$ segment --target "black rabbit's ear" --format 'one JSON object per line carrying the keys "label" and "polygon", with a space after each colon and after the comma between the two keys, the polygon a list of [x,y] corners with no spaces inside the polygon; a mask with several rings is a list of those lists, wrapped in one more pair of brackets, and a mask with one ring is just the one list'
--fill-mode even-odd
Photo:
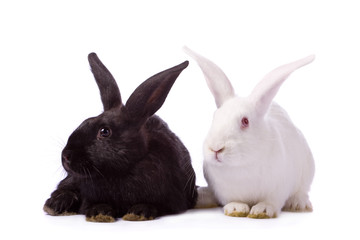
{"label": "black rabbit's ear", "polygon": [[165,100],[172,86],[177,78],[180,74],[188,65],[188,61],[183,62],[183,63],[159,73],[151,77],[141,84],[132,94],[129,98],[125,106],[130,116],[133,120],[141,122],[151,116],[161,107]]}
{"label": "black rabbit's ear", "polygon": [[97,84],[99,88],[102,102],[103,103],[104,111],[121,106],[122,102],[121,101],[121,97],[119,89],[116,82],[114,78],[107,68],[103,64],[95,53],[90,53],[88,56],[89,63]]}

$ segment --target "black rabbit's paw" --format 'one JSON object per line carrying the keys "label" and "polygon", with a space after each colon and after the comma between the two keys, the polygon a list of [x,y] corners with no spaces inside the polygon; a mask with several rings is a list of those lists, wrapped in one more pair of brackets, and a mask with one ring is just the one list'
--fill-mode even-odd
{"label": "black rabbit's paw", "polygon": [[44,205],[43,210],[43,211],[52,216],[67,216],[76,215],[79,213],[75,212],[67,211],[59,212],[53,209],[46,205]]}
{"label": "black rabbit's paw", "polygon": [[148,218],[141,214],[142,215],[138,215],[133,213],[128,213],[122,217],[123,220],[130,221],[144,221],[153,220],[154,218],[150,216],[149,218],[148,216]]}
{"label": "black rabbit's paw", "polygon": [[90,222],[115,222],[115,214],[113,209],[110,205],[104,204],[99,204],[93,206],[86,211],[86,220]]}
{"label": "black rabbit's paw", "polygon": [[86,217],[86,221],[91,222],[102,222],[106,223],[115,222],[115,218],[111,216],[107,215],[99,214],[98,215],[89,217]]}
{"label": "black rabbit's paw", "polygon": [[130,209],[129,209],[127,214],[125,214],[122,218],[123,220],[132,221],[143,221],[152,220],[156,218],[157,216],[157,209],[153,206],[145,204],[140,204],[132,206]]}
{"label": "black rabbit's paw", "polygon": [[53,192],[51,196],[45,203],[43,210],[47,213],[52,216],[56,216],[73,215],[78,213],[79,201],[80,203],[78,196],[74,193],[70,191],[60,191],[58,190]]}

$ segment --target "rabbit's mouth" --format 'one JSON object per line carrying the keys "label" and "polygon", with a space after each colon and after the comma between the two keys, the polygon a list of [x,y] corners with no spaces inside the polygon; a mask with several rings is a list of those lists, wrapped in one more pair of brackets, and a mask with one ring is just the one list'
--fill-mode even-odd
{"label": "rabbit's mouth", "polygon": [[83,178],[84,177],[88,177],[92,175],[90,171],[85,167],[79,167],[81,166],[76,167],[74,166],[70,166],[73,165],[65,161],[64,163],[63,161],[63,166],[66,171],[71,174],[77,177]]}
{"label": "rabbit's mouth", "polygon": [[220,158],[220,153],[219,152],[215,152],[215,160],[220,163],[222,162]]}
{"label": "rabbit's mouth", "polygon": [[63,161],[63,166],[64,168],[67,172],[71,171],[69,162],[65,161]]}
{"label": "rabbit's mouth", "polygon": [[79,172],[75,170],[73,166],[71,166],[71,162],[67,161],[63,161],[63,166],[66,171],[66,172],[76,175],[80,175],[82,174],[78,173]]}
{"label": "rabbit's mouth", "polygon": [[212,148],[210,149],[214,156],[215,161],[219,163],[223,162],[222,161],[224,149],[224,147],[220,148],[217,148],[219,149],[213,150]]}
{"label": "rabbit's mouth", "polygon": [[75,175],[79,177],[85,176],[90,174],[86,167],[80,166],[77,164],[75,164],[75,161],[70,161],[65,158],[63,158],[62,163],[63,167],[66,171],[67,172],[73,175]]}
{"label": "rabbit's mouth", "polygon": [[221,166],[225,163],[223,162],[224,158],[223,153],[219,152],[211,152],[210,158],[208,158],[212,164],[215,164],[217,166]]}
{"label": "rabbit's mouth", "polygon": [[205,146],[204,149],[204,153],[205,161],[209,162],[211,164],[219,165],[219,166],[224,164],[225,156],[225,148],[223,145],[219,147],[209,146]]}

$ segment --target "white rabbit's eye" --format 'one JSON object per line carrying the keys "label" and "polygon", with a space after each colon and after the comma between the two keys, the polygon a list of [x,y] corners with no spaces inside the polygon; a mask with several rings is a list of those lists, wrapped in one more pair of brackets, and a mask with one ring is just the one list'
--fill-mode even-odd
{"label": "white rabbit's eye", "polygon": [[243,117],[241,121],[241,128],[244,129],[248,127],[249,125],[249,121],[247,117]]}
{"label": "white rabbit's eye", "polygon": [[99,129],[97,137],[99,139],[110,137],[112,133],[111,129],[107,127],[103,127]]}

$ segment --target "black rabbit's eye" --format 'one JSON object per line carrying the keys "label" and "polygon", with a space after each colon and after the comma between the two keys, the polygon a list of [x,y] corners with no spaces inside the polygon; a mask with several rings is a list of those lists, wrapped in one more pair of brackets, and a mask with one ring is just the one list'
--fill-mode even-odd
{"label": "black rabbit's eye", "polygon": [[112,132],[111,133],[111,129],[107,127],[103,127],[99,129],[97,137],[99,139],[110,137]]}

